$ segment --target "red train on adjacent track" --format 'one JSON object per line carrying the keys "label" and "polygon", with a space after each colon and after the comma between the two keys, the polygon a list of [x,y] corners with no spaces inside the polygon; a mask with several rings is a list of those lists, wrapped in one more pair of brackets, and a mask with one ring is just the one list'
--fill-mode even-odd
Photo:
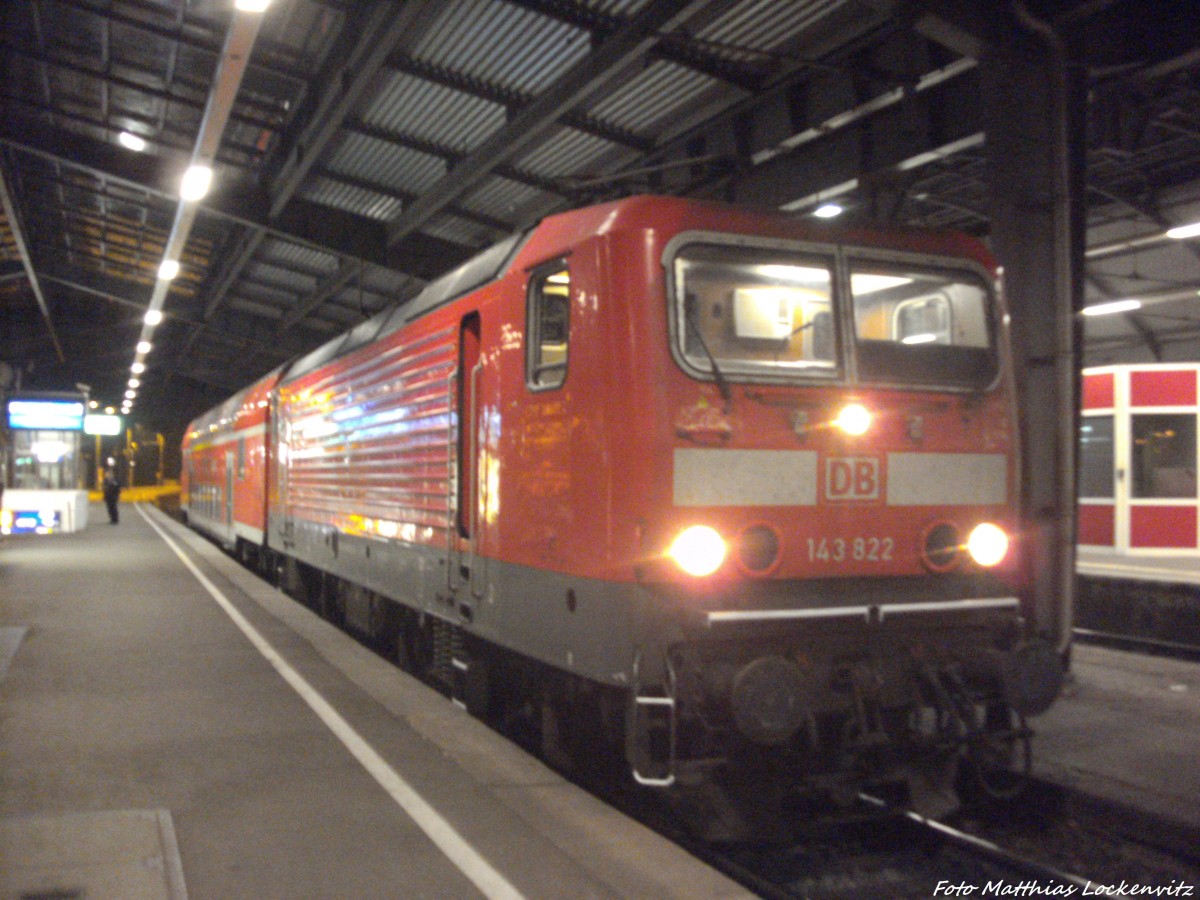
{"label": "red train on adjacent track", "polygon": [[403,665],[440,680],[470,710],[535,708],[551,753],[598,741],[620,749],[639,782],[662,786],[747,771],[785,785],[846,790],[867,782],[906,779],[916,800],[941,792],[961,756],[1004,757],[1026,737],[1021,716],[1045,709],[1059,690],[1058,658],[1045,636],[1031,634],[1019,571],[1018,448],[1011,364],[995,265],[981,245],[962,235],[831,230],[786,217],[673,198],[639,197],[548,217],[427,286],[421,294],[270,374],[192,424],[184,442],[184,510],[191,525],[281,574],[287,588],[351,629],[391,644]]}

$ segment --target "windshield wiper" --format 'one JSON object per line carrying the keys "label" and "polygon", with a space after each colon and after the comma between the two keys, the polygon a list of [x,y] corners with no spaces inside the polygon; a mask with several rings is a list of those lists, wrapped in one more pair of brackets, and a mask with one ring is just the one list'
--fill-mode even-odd
{"label": "windshield wiper", "polygon": [[721,371],[714,356],[705,341],[698,325],[693,316],[694,307],[689,308],[685,301],[685,320],[693,332],[700,347],[709,361],[713,376],[724,403],[724,413],[729,414],[731,403],[731,391],[728,382]]}

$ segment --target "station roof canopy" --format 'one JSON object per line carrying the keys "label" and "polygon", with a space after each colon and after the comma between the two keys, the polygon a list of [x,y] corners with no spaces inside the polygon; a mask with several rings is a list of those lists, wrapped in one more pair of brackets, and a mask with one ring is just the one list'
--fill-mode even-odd
{"label": "station roof canopy", "polygon": [[[134,416],[169,432],[256,378],[393,303],[492,243],[550,212],[639,192],[711,197],[785,209],[800,217],[835,199],[850,222],[959,228],[987,238],[989,226],[979,63],[1002,2],[877,0],[276,0],[261,14],[235,11],[233,0],[25,0],[0,5],[4,74],[0,106],[0,389],[65,390],[83,382],[102,403],[120,404],[134,360],[143,359]],[[1018,5],[1026,22],[1052,29],[1087,79],[1087,303],[1140,297],[1141,309],[1087,320],[1087,363],[1200,358],[1200,242],[1165,239],[1166,228],[1200,220],[1200,38],[1191,1],[1028,0]],[[212,168],[212,190],[196,203],[180,202],[181,176],[193,162]],[[159,278],[164,258],[179,262],[173,281]],[[146,311],[162,311],[162,324],[145,325]]]}

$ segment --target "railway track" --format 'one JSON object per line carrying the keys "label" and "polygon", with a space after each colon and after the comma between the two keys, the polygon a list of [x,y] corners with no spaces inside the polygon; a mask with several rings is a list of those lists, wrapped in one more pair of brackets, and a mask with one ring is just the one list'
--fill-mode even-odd
{"label": "railway track", "polygon": [[951,826],[863,795],[858,813],[811,826],[789,845],[689,848],[762,897],[837,900],[844,898],[1196,896],[1200,889],[1200,836],[1178,826],[1149,827],[1145,815],[1074,794],[1059,787],[1035,782],[1020,809],[1008,804],[966,811]]}

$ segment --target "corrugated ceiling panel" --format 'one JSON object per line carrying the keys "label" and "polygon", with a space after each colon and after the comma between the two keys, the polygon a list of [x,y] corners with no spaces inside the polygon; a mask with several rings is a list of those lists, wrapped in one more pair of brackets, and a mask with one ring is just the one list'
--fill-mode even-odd
{"label": "corrugated ceiling panel", "polygon": [[635,133],[646,134],[653,133],[655,125],[713,88],[716,83],[713,79],[700,73],[669,62],[656,61],[641,73],[602,99],[590,109],[592,115]]}
{"label": "corrugated ceiling panel", "polygon": [[715,43],[707,50],[727,59],[752,62],[757,58],[756,54],[738,52],[737,48],[768,49],[781,45],[798,35],[832,12],[847,4],[845,0],[750,0],[734,6],[725,14],[697,32],[697,37]]}
{"label": "corrugated ceiling panel", "polygon": [[316,287],[318,279],[310,275],[290,269],[255,261],[245,267],[244,272],[246,277],[253,281],[298,295],[309,293]]}
{"label": "corrugated ceiling panel", "polygon": [[[547,133],[544,140],[534,146],[532,150],[520,158],[519,162],[522,169],[541,178],[552,179],[587,171],[595,163],[605,157],[611,158],[620,155],[621,147],[602,138],[567,127],[558,127]],[[629,151],[625,154],[631,159],[637,158],[635,151]]]}
{"label": "corrugated ceiling panel", "polygon": [[398,216],[402,208],[401,202],[397,199],[335,181],[328,178],[311,178],[301,193],[304,199],[319,204],[342,210],[376,220],[389,220]]}
{"label": "corrugated ceiling panel", "polygon": [[[487,179],[480,187],[465,198],[464,204],[467,208],[501,220],[511,220],[520,208],[543,194],[536,188],[500,177],[494,176]],[[475,234],[480,231],[476,227]]]}
{"label": "corrugated ceiling panel", "polygon": [[328,274],[336,270],[337,264],[337,257],[330,253],[290,242],[269,239],[264,241],[257,254],[258,258],[266,262],[313,273]]}
{"label": "corrugated ceiling panel", "polygon": [[648,6],[651,0],[588,0],[585,4],[588,9],[610,16],[616,16],[628,18]]}
{"label": "corrugated ceiling panel", "polygon": [[429,188],[446,174],[446,164],[441,158],[361,134],[347,133],[329,158],[328,168],[336,173],[341,173],[368,181],[381,187],[394,189],[402,193],[420,193]]}
{"label": "corrugated ceiling panel", "polygon": [[442,213],[423,225],[421,230],[425,233],[459,244],[469,247],[476,247],[486,244],[491,233],[485,236],[480,233],[486,230],[474,222],[446,213]]}
{"label": "corrugated ceiling panel", "polygon": [[519,7],[493,0],[465,0],[447,5],[443,14],[417,45],[414,52],[419,59],[508,89],[531,93],[541,92],[568,68],[591,52],[588,32]]}
{"label": "corrugated ceiling panel", "polygon": [[447,87],[400,73],[391,73],[366,109],[363,118],[369,124],[395,134],[443,145],[457,152],[464,153],[473,149],[505,123],[505,110],[502,106]]}

